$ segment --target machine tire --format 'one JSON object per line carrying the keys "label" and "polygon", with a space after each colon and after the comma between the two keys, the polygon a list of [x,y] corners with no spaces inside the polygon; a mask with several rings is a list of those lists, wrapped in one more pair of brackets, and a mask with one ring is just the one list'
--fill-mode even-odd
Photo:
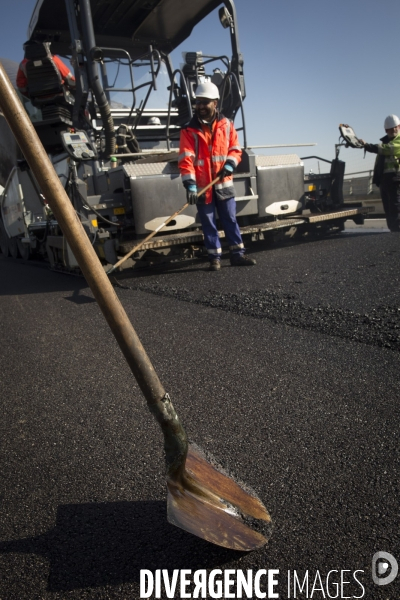
{"label": "machine tire", "polygon": [[12,258],[16,259],[20,257],[19,249],[18,248],[17,239],[14,237],[10,238],[9,237],[8,243],[9,251]]}
{"label": "machine tire", "polygon": [[17,239],[17,244],[18,250],[20,255],[23,260],[29,260],[31,253],[30,245],[26,244],[23,244],[20,238]]}
{"label": "machine tire", "polygon": [[0,249],[4,256],[8,257],[10,253],[9,250],[9,243],[8,245],[9,240],[8,236],[6,232],[2,221],[0,221]]}

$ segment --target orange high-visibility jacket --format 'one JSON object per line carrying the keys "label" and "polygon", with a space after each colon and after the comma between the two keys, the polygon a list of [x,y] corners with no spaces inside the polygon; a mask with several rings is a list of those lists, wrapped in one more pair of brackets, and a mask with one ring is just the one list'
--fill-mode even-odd
{"label": "orange high-visibility jacket", "polygon": [[[226,162],[231,163],[235,169],[240,162],[242,152],[233,123],[219,113],[213,127],[212,134],[206,135],[198,118],[195,116],[186,127],[181,130],[180,141],[180,152],[178,163],[184,185],[195,184],[199,190],[211,182]],[[228,176],[214,186],[218,199],[226,199],[234,196],[233,177]],[[212,203],[212,187],[205,194],[205,204]]]}

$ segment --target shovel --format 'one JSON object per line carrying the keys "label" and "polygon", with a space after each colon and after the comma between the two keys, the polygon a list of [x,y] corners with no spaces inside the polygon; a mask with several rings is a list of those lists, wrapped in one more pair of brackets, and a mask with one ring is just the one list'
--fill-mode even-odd
{"label": "shovel", "polygon": [[[116,263],[107,271],[107,275],[109,275],[114,271],[124,262],[137,251],[149,240],[164,227],[190,205],[186,202],[181,208],[168,218],[152,232],[144,239],[138,244],[128,253]],[[220,178],[216,177],[215,179],[198,192],[198,196],[200,196],[206,192],[207,190],[218,182]]]}
{"label": "shovel", "polygon": [[145,397],[150,411],[155,417],[163,432],[167,471],[168,498],[167,502],[169,522],[199,537],[226,548],[247,551],[262,547],[267,541],[271,519],[265,507],[253,492],[244,488],[210,462],[197,448],[188,444],[187,437],[168,395],[162,385],[101,264],[65,191],[12,85],[0,62],[0,107],[69,245]]}

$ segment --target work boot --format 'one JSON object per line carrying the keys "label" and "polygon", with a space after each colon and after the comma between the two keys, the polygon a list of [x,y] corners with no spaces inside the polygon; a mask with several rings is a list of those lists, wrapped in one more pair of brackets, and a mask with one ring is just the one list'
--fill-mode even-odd
{"label": "work boot", "polygon": [[238,255],[240,256],[235,256],[231,257],[230,261],[232,266],[251,266],[256,264],[256,263],[255,259],[247,257],[248,256],[242,255]]}
{"label": "work boot", "polygon": [[208,270],[211,271],[216,271],[220,270],[220,260],[218,259],[214,259],[210,261],[210,264]]}

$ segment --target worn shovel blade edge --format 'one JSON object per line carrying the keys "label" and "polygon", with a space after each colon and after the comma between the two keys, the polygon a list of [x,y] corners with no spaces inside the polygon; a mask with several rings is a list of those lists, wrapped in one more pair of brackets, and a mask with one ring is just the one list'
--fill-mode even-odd
{"label": "worn shovel blade edge", "polygon": [[190,533],[211,543],[230,549],[240,551],[251,551],[262,547],[268,542],[267,538],[230,513],[207,502],[202,498],[196,497],[190,493],[174,490],[169,485],[168,490],[167,513],[168,522]]}
{"label": "worn shovel blade edge", "polygon": [[189,447],[185,465],[186,471],[202,485],[212,492],[222,500],[236,508],[242,516],[270,523],[271,518],[266,508],[255,492],[247,485],[239,481],[222,468],[210,454],[206,454],[203,450],[196,445],[191,443]]}
{"label": "worn shovel blade edge", "polygon": [[[263,504],[254,491],[243,485],[238,483],[217,465],[213,458],[208,456],[196,446],[190,444],[186,464],[186,472],[193,481],[198,485],[200,493],[196,493],[192,487],[188,488],[172,479],[167,479],[168,491],[168,521],[178,527],[212,543],[227,548],[240,551],[250,551],[260,548],[266,544],[271,533],[272,528],[270,515]],[[210,497],[204,495],[201,490],[208,492]]]}

